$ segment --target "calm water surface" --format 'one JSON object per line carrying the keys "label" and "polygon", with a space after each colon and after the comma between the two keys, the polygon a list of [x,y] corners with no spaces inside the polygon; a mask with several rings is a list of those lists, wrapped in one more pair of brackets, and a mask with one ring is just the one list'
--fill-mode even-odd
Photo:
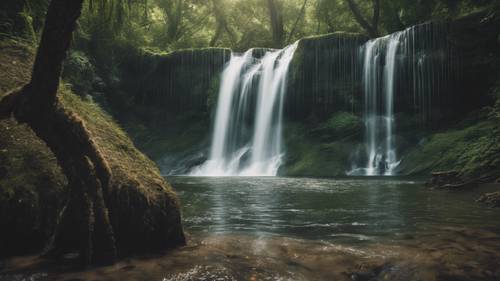
{"label": "calm water surface", "polygon": [[407,239],[416,233],[429,231],[437,227],[466,227],[486,229],[496,231],[500,228],[499,211],[475,203],[475,199],[489,188],[483,188],[479,191],[468,191],[452,192],[431,190],[425,187],[422,181],[392,178],[358,178],[336,179],[292,178],[274,178],[270,177],[256,178],[226,177],[222,178],[208,177],[169,177],[168,179],[181,198],[184,224],[188,232],[196,234],[240,234],[263,236],[284,236],[305,239],[339,242],[368,242],[376,240],[390,240]]}
{"label": "calm water surface", "polygon": [[486,186],[470,191],[435,191],[424,187],[422,181],[400,178],[355,178],[333,179],[295,178],[229,178],[167,177],[180,197],[183,208],[183,223],[188,236],[188,245],[161,255],[127,258],[112,266],[83,269],[71,269],[48,263],[38,257],[21,257],[7,261],[0,273],[0,281],[20,280],[49,281],[88,280],[189,281],[199,280],[214,281],[272,280],[277,281],[360,281],[365,280],[424,281],[496,281],[500,279],[500,211],[474,202],[481,194],[499,188],[494,186]]}

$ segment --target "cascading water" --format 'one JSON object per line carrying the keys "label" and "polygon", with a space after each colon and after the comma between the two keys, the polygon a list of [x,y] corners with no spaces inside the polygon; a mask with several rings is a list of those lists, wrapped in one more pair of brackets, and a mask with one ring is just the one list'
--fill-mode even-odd
{"label": "cascading water", "polygon": [[281,164],[283,155],[282,142],[282,117],[287,75],[289,66],[297,46],[297,42],[282,50],[274,51],[267,51],[261,59],[254,58],[254,50],[250,50],[241,56],[233,54],[222,75],[215,120],[212,142],[209,159],[203,164],[193,169],[190,175],[205,176],[275,176]]}
{"label": "cascading water", "polygon": [[451,54],[444,35],[445,30],[442,26],[430,24],[423,24],[384,37],[371,40],[363,45],[360,52],[363,58],[363,69],[362,78],[364,105],[363,118],[365,125],[365,156],[353,164],[353,169],[346,174],[351,175],[394,175],[400,162],[396,154],[394,104],[396,92],[399,99],[404,99],[406,95],[412,95],[414,111],[421,116],[421,120],[425,120],[431,117],[431,100],[438,100],[441,91],[449,89],[452,78],[449,69],[455,66],[456,62],[450,60]]}
{"label": "cascading water", "polygon": [[366,163],[364,167],[354,169],[348,174],[355,175],[393,175],[394,168],[399,164],[394,146],[393,132],[394,122],[394,91],[396,75],[397,54],[401,33],[399,32],[388,36],[372,40],[368,42],[361,48],[364,55],[363,64],[363,76],[362,80],[364,95],[364,105],[365,139]]}

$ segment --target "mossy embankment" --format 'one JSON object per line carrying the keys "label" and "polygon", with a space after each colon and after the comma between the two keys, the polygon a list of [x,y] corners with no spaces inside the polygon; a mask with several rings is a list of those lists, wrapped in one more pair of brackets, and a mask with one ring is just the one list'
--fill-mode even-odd
{"label": "mossy embankment", "polygon": [[[184,243],[184,236],[180,220],[179,203],[173,190],[160,174],[155,164],[135,148],[131,140],[110,115],[103,111],[100,106],[91,100],[74,95],[68,87],[62,86],[59,93],[61,105],[67,110],[76,113],[81,117],[100,151],[110,167],[112,174],[107,200],[111,220],[118,244],[124,254],[128,252],[155,251]],[[70,190],[53,154],[34,134],[27,126],[18,123],[12,119],[0,120],[0,161],[0,226],[2,230],[0,234],[0,254],[5,255],[39,251],[54,230],[58,213],[66,202]],[[0,87],[2,97],[8,91],[27,82],[30,78],[34,49],[15,41],[0,41],[1,78]]]}
{"label": "mossy embankment", "polygon": [[[491,182],[500,182],[500,80],[490,91],[491,95],[496,98],[496,103],[472,112],[463,119],[453,124],[448,128],[428,133],[416,146],[410,147],[403,157],[401,165],[401,172],[405,174],[417,174],[429,176],[432,171],[446,171],[454,175],[449,180],[436,186],[456,189],[465,188],[472,188],[482,183]],[[484,195],[479,200],[491,206],[500,207],[500,191]]]}
{"label": "mossy embankment", "polygon": [[220,75],[225,64],[229,60],[231,53],[230,49],[220,48],[186,49],[165,53],[135,47],[125,44],[117,46],[112,54],[113,59],[99,60],[101,51],[93,47],[81,37],[67,60],[64,76],[76,93],[84,98],[94,100],[112,113],[131,137],[137,147],[162,167],[162,173],[185,174],[191,167],[199,164],[205,160],[208,151],[212,117],[217,100]]}
{"label": "mossy embankment", "polygon": [[[51,235],[56,223],[56,217],[67,196],[67,182],[54,156],[43,142],[31,131],[27,125],[19,124],[11,119],[0,120],[0,229],[0,255],[7,255],[13,253],[24,253],[41,247],[46,239]],[[34,50],[31,46],[11,40],[0,41],[0,92],[1,98],[8,91],[29,81]]]}

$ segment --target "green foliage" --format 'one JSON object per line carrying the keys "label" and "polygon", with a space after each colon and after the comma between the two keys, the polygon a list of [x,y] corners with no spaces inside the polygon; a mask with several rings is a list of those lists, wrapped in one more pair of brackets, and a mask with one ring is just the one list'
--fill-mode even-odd
{"label": "green foliage", "polygon": [[88,58],[83,52],[79,51],[71,51],[68,55],[64,67],[63,79],[68,82],[72,84],[72,89],[77,93],[82,96],[91,94],[92,84],[95,78],[95,71],[93,66]]}
{"label": "green foliage", "polygon": [[0,37],[10,37],[14,36],[26,39],[32,43],[36,43],[37,35],[41,30],[49,0],[4,0],[0,2]]}
{"label": "green foliage", "polygon": [[[273,47],[270,13],[266,0],[87,0],[79,23],[78,38],[85,38],[91,46],[99,46],[103,55],[96,58],[112,58],[114,46],[123,42],[138,47],[146,47],[163,51],[212,46],[227,47],[239,52],[254,47]],[[366,33],[355,19],[346,0],[275,0],[283,20],[283,44],[289,44],[303,37],[339,31]],[[381,35],[432,19],[455,18],[495,5],[495,0],[462,0],[458,1],[442,0],[425,0],[421,1],[399,0],[381,0],[380,29]],[[0,34],[16,34],[20,36],[32,35],[40,32],[47,6],[50,0],[6,0],[0,3]],[[355,0],[360,11],[368,19],[372,17],[373,2]]]}
{"label": "green foliage", "polygon": [[499,118],[486,118],[473,123],[466,122],[450,130],[432,134],[426,139],[422,140],[420,145],[411,149],[405,156],[401,165],[403,173],[410,174],[420,174],[427,173],[434,170],[457,170],[462,176],[467,178],[480,176],[500,168],[500,160],[497,158],[500,153],[500,131],[498,127]]}

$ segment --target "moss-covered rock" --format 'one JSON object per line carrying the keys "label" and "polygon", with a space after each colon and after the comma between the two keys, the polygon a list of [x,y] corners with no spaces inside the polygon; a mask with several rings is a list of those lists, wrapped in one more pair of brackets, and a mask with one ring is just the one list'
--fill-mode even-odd
{"label": "moss-covered rock", "polygon": [[121,83],[120,87],[130,99],[124,110],[142,108],[151,109],[149,119],[159,123],[168,119],[172,113],[178,114],[192,111],[197,112],[209,112],[218,88],[218,81],[224,65],[229,59],[231,51],[223,48],[208,48],[204,49],[196,49],[180,50],[165,54],[158,54],[140,50],[137,54],[122,58],[121,71]]}
{"label": "moss-covered rock", "polygon": [[[185,243],[180,218],[179,203],[173,190],[163,178],[154,163],[135,148],[132,142],[116,122],[95,103],[76,96],[67,88],[61,86],[60,97],[61,105],[67,110],[76,113],[82,118],[94,141],[111,169],[112,177],[106,197],[111,222],[121,254],[132,252],[154,251]],[[48,237],[54,230],[55,221],[68,193],[65,177],[61,172],[53,154],[33,133],[27,126],[18,124],[10,119],[0,121],[0,171],[0,225],[2,229],[0,233],[0,253],[7,254],[39,250]],[[0,87],[2,96],[11,88],[25,83],[29,80],[34,50],[14,42],[1,41],[0,46],[0,74],[12,79],[0,79]]]}
{"label": "moss-covered rock", "polygon": [[285,141],[284,139],[286,152],[284,161],[284,165],[280,169],[279,174],[290,176],[315,176],[320,177],[343,176],[350,166],[350,156],[355,147],[355,143],[351,140],[341,139],[326,141],[322,141],[313,134],[303,124],[297,123],[288,123],[284,131]]}
{"label": "moss-covered rock", "polygon": [[491,207],[500,207],[500,191],[498,192],[494,192],[485,194],[480,197],[477,201],[482,203],[486,204]]}
{"label": "moss-covered rock", "polygon": [[[441,129],[440,131],[429,134],[421,140],[417,146],[413,147],[405,154],[400,167],[402,172],[406,174],[426,174],[432,171],[442,171],[453,170],[458,172],[458,176],[464,181],[481,177],[498,174],[497,177],[500,177],[500,131],[500,114],[498,113],[500,108],[498,104],[494,107],[488,107],[472,113],[460,122],[447,129]],[[498,91],[498,88],[494,87],[493,92]]]}
{"label": "moss-covered rock", "polygon": [[116,238],[117,248],[125,252],[141,252],[156,251],[185,244],[185,240],[181,223],[179,203],[177,197],[171,187],[161,175],[155,163],[135,148],[128,136],[117,124],[111,116],[104,112],[96,103],[84,100],[64,89],[60,92],[62,104],[66,110],[78,113],[85,123],[94,141],[111,169],[112,176],[106,198],[107,206],[110,212],[110,219]]}
{"label": "moss-covered rock", "polygon": [[357,107],[361,93],[361,69],[359,65],[359,48],[369,39],[364,36],[350,33],[337,32],[331,34],[309,37],[299,40],[297,48],[290,66],[289,75],[289,82],[285,108],[286,113],[290,118],[301,119],[313,114],[323,118],[337,111],[351,111]]}
{"label": "moss-covered rock", "polygon": [[323,122],[316,128],[315,127],[312,131],[313,134],[317,135],[323,140],[329,140],[341,138],[347,138],[351,139],[355,137],[357,140],[361,136],[363,131],[364,125],[361,118],[353,113],[345,112],[338,112],[333,114],[330,118]]}
{"label": "moss-covered rock", "polygon": [[[54,230],[57,215],[66,199],[67,182],[58,165],[54,156],[43,142],[25,125],[19,124],[12,119],[0,120],[0,170],[4,171],[0,175],[0,233],[0,256],[15,253],[21,254],[34,249],[39,249]],[[22,85],[28,81],[31,73],[30,69],[34,51],[30,46],[12,41],[0,41],[0,98],[9,90]]]}

